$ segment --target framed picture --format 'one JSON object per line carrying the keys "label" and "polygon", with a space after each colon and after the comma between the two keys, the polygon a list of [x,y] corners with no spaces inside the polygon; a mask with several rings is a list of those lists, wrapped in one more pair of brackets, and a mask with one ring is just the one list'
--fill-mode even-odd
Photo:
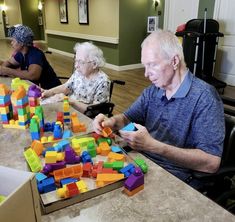
{"label": "framed picture", "polygon": [[59,0],[59,11],[60,23],[68,23],[68,13],[67,4],[67,0]]}
{"label": "framed picture", "polygon": [[154,31],[156,31],[157,25],[157,17],[155,16],[150,16],[148,17],[147,26],[147,32],[150,33]]}
{"label": "framed picture", "polygon": [[79,24],[89,24],[88,6],[88,0],[78,0],[78,16]]}

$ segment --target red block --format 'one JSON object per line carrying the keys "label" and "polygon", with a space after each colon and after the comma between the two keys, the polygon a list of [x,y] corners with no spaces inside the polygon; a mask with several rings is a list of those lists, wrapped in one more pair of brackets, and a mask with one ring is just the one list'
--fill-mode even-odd
{"label": "red block", "polygon": [[66,185],[67,187],[67,195],[68,197],[72,197],[80,193],[78,189],[76,184],[75,183],[71,183]]}

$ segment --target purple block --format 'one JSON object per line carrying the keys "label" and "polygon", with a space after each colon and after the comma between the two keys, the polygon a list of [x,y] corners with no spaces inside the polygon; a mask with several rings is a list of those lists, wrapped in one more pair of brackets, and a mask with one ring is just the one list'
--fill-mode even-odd
{"label": "purple block", "polygon": [[130,191],[131,191],[140,186],[144,184],[144,175],[139,167],[136,167],[134,173],[129,176],[126,180],[124,184],[125,188],[126,188]]}
{"label": "purple block", "polygon": [[45,174],[47,174],[55,170],[64,168],[66,167],[66,163],[65,161],[61,161],[59,162],[50,164],[46,164],[41,172]]}
{"label": "purple block", "polygon": [[65,161],[67,164],[71,164],[80,163],[81,160],[79,156],[76,156],[76,154],[74,150],[69,146],[68,145],[65,149]]}
{"label": "purple block", "polygon": [[35,85],[31,85],[28,90],[28,97],[33,97],[37,98],[41,97],[41,92],[40,88],[39,88]]}

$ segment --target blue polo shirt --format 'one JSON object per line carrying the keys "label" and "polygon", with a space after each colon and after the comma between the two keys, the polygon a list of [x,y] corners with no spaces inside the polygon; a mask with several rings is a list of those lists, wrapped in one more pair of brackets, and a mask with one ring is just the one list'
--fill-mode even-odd
{"label": "blue polo shirt", "polygon": [[[194,76],[190,71],[187,71],[185,78],[177,91],[169,101],[165,95],[165,90],[159,88],[154,85],[152,85],[145,89],[141,95],[124,114],[132,122],[138,123],[146,127],[151,136],[156,139],[167,144],[182,148],[198,148],[210,154],[218,156],[222,155],[225,130],[223,104],[216,90],[210,85]],[[191,170],[178,165],[157,154],[143,151],[143,154],[179,178],[184,181],[191,176]]]}

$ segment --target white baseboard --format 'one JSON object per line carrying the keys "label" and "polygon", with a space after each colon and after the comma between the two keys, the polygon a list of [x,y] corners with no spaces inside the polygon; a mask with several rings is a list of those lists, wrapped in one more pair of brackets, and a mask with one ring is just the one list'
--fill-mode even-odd
{"label": "white baseboard", "polygon": [[[121,66],[114,65],[112,64],[107,63],[106,62],[105,67],[116,71],[122,71],[136,69],[145,67],[143,65],[139,63],[140,64],[133,64]],[[67,56],[71,58],[73,58],[75,54],[66,52],[56,49],[52,48],[48,48],[48,51],[54,52],[62,55]]]}

